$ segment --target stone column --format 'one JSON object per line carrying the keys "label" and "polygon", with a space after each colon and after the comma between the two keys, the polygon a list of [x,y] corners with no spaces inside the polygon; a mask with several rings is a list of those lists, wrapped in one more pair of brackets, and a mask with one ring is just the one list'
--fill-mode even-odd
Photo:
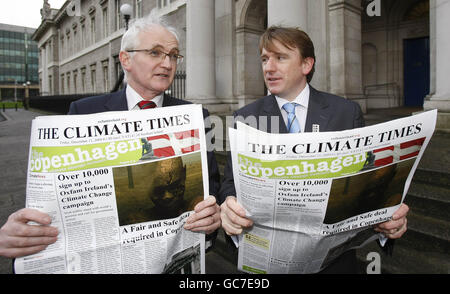
{"label": "stone column", "polygon": [[306,32],[308,29],[308,0],[267,0],[268,10],[268,27],[275,25],[289,26],[298,27]]}
{"label": "stone column", "polygon": [[329,30],[330,62],[330,92],[348,99],[354,100],[360,104],[363,112],[366,112],[366,101],[363,94],[362,87],[362,60],[361,37],[361,0],[329,0]]}
{"label": "stone column", "polygon": [[[268,26],[280,24],[284,26],[289,26],[298,27],[306,32],[313,42],[315,48],[316,62],[314,77],[311,83],[312,86],[323,91],[329,91],[328,72],[328,51],[327,28],[328,1],[306,0],[268,0]],[[307,17],[310,15],[315,17]]]}
{"label": "stone column", "polygon": [[233,47],[235,44],[233,36],[234,20],[233,15],[233,10],[234,0],[215,0],[215,14],[216,18],[215,23],[216,61],[216,95],[222,102],[232,102],[233,98],[233,57],[234,59],[233,51]]}
{"label": "stone column", "polygon": [[207,0],[197,0],[193,1],[187,1],[186,7],[187,11],[186,20],[187,25],[186,34],[186,96],[187,100],[197,103],[202,103],[206,104],[215,102],[215,49],[215,1]]}
{"label": "stone column", "polygon": [[450,0],[430,0],[430,45],[431,53],[430,68],[431,72],[430,87],[430,95],[425,99],[424,106],[424,110],[438,109],[438,117],[437,128],[442,129],[450,129],[450,85],[448,76],[450,72],[450,60],[447,55],[450,50],[450,39],[448,36],[448,29],[450,26],[450,18],[447,16],[450,15]]}
{"label": "stone column", "polygon": [[328,2],[324,1],[308,0],[308,15],[312,15],[315,17],[308,17],[308,28],[307,33],[313,42],[314,46],[316,59],[314,76],[310,84],[317,89],[322,91],[329,92],[329,69],[328,62],[329,58],[328,17]]}

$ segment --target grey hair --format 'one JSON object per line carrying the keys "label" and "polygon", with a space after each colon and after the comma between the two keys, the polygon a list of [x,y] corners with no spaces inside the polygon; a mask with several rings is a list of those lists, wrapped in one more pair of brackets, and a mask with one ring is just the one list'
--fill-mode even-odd
{"label": "grey hair", "polygon": [[[151,11],[149,15],[131,21],[128,29],[124,34],[122,38],[120,51],[124,51],[138,48],[139,44],[139,33],[147,31],[156,26],[162,27],[164,28],[174,35],[179,44],[179,38],[177,29],[172,26],[168,24],[167,20],[163,17],[158,15],[156,8]],[[122,70],[124,71],[124,80],[126,83],[126,78],[127,74],[126,70]],[[129,52],[131,58],[134,54],[134,52]]]}

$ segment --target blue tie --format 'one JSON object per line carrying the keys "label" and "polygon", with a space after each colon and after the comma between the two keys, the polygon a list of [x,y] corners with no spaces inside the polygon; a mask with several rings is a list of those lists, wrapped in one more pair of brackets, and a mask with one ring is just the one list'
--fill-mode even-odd
{"label": "blue tie", "polygon": [[288,115],[287,118],[288,119],[287,128],[290,133],[299,133],[301,129],[300,130],[300,126],[295,114],[295,107],[299,105],[295,103],[285,103],[282,108],[286,111]]}

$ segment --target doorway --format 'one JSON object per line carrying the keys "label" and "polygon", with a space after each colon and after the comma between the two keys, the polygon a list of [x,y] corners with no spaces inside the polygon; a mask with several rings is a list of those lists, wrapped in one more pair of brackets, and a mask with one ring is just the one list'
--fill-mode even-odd
{"label": "doorway", "polygon": [[424,38],[406,39],[404,41],[404,88],[405,106],[423,106],[425,96],[429,94],[430,82],[430,60],[429,37],[422,37]]}

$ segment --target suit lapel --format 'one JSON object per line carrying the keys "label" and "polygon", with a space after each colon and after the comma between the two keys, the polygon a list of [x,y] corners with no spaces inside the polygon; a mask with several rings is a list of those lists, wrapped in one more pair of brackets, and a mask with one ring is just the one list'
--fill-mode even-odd
{"label": "suit lapel", "polygon": [[[269,95],[262,98],[263,100],[264,98],[263,104],[263,108],[262,115],[267,117],[268,118],[267,123],[267,132],[272,133],[278,133],[276,129],[272,131],[271,124],[271,120],[276,117],[278,120],[278,127],[279,133],[286,133],[288,132],[276,99],[273,95]],[[259,120],[259,117],[255,119]]]}
{"label": "suit lapel", "polygon": [[328,123],[332,113],[331,114],[332,109],[329,106],[328,102],[322,94],[310,86],[310,95],[305,128],[305,132],[312,132],[312,124],[319,125],[319,131],[326,131]]}
{"label": "suit lapel", "polygon": [[110,98],[105,102],[104,107],[109,111],[124,111],[128,110],[128,108],[126,96],[126,87],[122,90],[111,94]]}
{"label": "suit lapel", "polygon": [[168,106],[172,106],[176,105],[174,99],[170,96],[164,93],[163,96],[163,101],[162,106],[164,107]]}

